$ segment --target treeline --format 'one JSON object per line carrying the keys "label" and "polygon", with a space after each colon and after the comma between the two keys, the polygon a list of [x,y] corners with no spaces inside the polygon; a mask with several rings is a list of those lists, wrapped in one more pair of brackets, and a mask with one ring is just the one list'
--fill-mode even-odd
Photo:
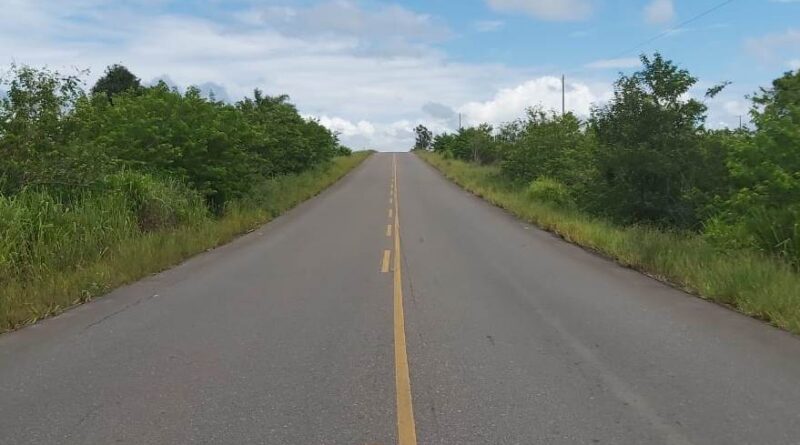
{"label": "treeline", "polygon": [[300,172],[349,150],[338,143],[336,135],[315,121],[302,118],[286,96],[266,96],[256,89],[253,97],[231,104],[204,98],[196,87],[190,87],[183,94],[161,82],[147,88],[123,66],[115,65],[107,69],[88,94],[82,90],[80,78],[28,67],[14,67],[4,83],[7,93],[0,106],[0,195],[9,196],[32,187],[45,187],[69,193],[95,186],[103,186],[103,178],[114,172],[135,171],[178,180],[200,193],[213,211],[222,210],[226,202],[243,196],[258,178]]}
{"label": "treeline", "polygon": [[[160,230],[208,223],[244,206],[271,209],[277,199],[276,212],[288,205],[275,194],[305,194],[316,187],[304,179],[304,191],[280,190],[276,184],[300,184],[289,181],[275,182],[277,178],[308,172],[328,164],[334,157],[351,153],[337,141],[337,136],[314,120],[303,118],[285,96],[267,96],[257,89],[251,97],[229,104],[203,96],[198,88],[190,87],[183,93],[162,83],[146,87],[126,67],[114,65],[86,92],[80,78],[25,66],[13,67],[0,85],[3,92],[0,102],[0,292],[4,283],[38,280],[52,272],[81,267],[113,254],[115,245]],[[0,310],[6,302],[10,295],[0,295]]]}
{"label": "treeline", "polygon": [[[643,225],[674,231],[698,233],[721,248],[753,249],[781,257],[800,268],[800,71],[788,72],[752,96],[751,120],[754,128],[713,130],[705,126],[707,107],[704,102],[688,96],[698,79],[658,54],[641,57],[642,69],[630,75],[620,75],[614,85],[614,97],[606,104],[595,107],[585,121],[570,113],[562,115],[531,108],[525,117],[495,128],[486,124],[434,136],[422,126],[418,127],[416,149],[432,150],[449,157],[497,166],[500,179],[526,188],[530,198],[594,215],[624,225]],[[707,90],[706,99],[717,95],[728,83],[723,83]]]}

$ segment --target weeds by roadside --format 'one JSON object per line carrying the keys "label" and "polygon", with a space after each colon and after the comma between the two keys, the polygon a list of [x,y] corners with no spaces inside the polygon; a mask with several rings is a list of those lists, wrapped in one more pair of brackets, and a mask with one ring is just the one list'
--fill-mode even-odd
{"label": "weeds by roadside", "polygon": [[68,204],[45,192],[0,199],[0,233],[3,243],[0,247],[0,331],[4,332],[61,312],[68,307],[85,302],[123,284],[165,269],[195,254],[224,243],[238,235],[266,222],[324,190],[366,159],[368,152],[359,152],[349,156],[343,156],[299,174],[280,176],[255,185],[246,197],[229,205],[220,218],[214,218],[192,192],[175,183],[159,181],[139,174],[112,178],[117,193],[89,194]]}
{"label": "weeds by roadside", "polygon": [[745,314],[765,320],[781,328],[800,334],[800,277],[789,265],[774,258],[746,250],[724,250],[711,244],[697,235],[661,231],[647,226],[623,227],[569,208],[561,208],[532,198],[529,192],[502,178],[497,167],[479,165],[451,159],[429,152],[417,152],[420,157],[463,188],[527,221],[557,234],[569,242],[594,250],[624,265],[641,271],[710,300],[728,305]]}

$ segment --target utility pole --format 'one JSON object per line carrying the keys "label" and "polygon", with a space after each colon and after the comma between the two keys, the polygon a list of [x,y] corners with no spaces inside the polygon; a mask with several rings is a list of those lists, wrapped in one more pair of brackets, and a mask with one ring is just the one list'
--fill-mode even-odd
{"label": "utility pole", "polygon": [[460,113],[458,114],[459,124],[459,130],[463,129],[462,128],[462,113]]}
{"label": "utility pole", "polygon": [[563,73],[561,77],[562,89],[562,118],[565,114],[565,77]]}
{"label": "utility pole", "polygon": [[742,115],[739,115],[739,130],[743,129],[742,128]]}

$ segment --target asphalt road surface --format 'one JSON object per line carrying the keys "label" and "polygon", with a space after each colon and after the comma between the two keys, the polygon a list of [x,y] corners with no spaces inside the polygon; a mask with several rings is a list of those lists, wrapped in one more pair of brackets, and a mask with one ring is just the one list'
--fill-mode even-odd
{"label": "asphalt road surface", "polygon": [[729,310],[685,294],[533,228],[457,188],[411,154],[377,154],[323,194],[245,237],[52,319],[0,337],[0,444],[11,444],[623,444],[800,444],[800,339]]}

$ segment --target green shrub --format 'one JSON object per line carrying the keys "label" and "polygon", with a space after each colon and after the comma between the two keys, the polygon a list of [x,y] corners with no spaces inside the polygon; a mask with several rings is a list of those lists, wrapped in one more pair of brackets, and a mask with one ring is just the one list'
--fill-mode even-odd
{"label": "green shrub", "polygon": [[558,207],[571,208],[575,207],[575,202],[569,190],[565,185],[554,179],[547,177],[540,177],[529,184],[526,193],[528,198],[532,200],[554,205]]}
{"label": "green shrub", "polygon": [[5,277],[73,267],[95,260],[106,254],[111,246],[141,233],[171,228],[180,225],[196,224],[207,219],[208,213],[199,195],[174,180],[158,180],[149,175],[132,172],[122,172],[104,178],[96,189],[64,196],[42,189],[27,189],[11,197],[0,196],[0,276]]}
{"label": "green shrub", "polygon": [[157,179],[149,175],[131,171],[125,171],[108,176],[104,181],[104,188],[111,192],[121,193],[136,218],[138,226],[144,233],[164,228],[169,228],[202,220],[207,217],[207,212],[199,195],[178,181],[171,179]]}
{"label": "green shrub", "polygon": [[122,196],[102,195],[85,192],[68,201],[43,190],[25,190],[13,197],[0,197],[0,274],[7,276],[14,274],[30,274],[34,270],[44,270],[75,266],[88,259],[102,256],[110,245],[137,232],[135,219]]}
{"label": "green shrub", "polygon": [[[229,203],[220,218],[211,218],[196,192],[189,192],[177,182],[158,180],[149,175],[127,172],[109,177],[100,182],[101,190],[83,193],[66,199],[41,190],[26,190],[12,198],[0,196],[0,332],[55,314],[74,304],[86,301],[124,283],[163,269],[191,255],[223,243],[235,236],[261,224],[315,194],[334,182],[365,159],[370,153],[361,152],[334,160],[297,175],[284,175],[265,181],[251,199]],[[142,221],[175,222],[179,225],[169,230],[141,231]]]}
{"label": "green shrub", "polygon": [[789,205],[783,208],[776,208],[754,207],[736,214],[724,214],[713,218],[706,222],[704,236],[718,246],[729,249],[734,248],[747,248],[758,251],[779,256],[795,267],[800,267],[800,206],[794,205]]}

